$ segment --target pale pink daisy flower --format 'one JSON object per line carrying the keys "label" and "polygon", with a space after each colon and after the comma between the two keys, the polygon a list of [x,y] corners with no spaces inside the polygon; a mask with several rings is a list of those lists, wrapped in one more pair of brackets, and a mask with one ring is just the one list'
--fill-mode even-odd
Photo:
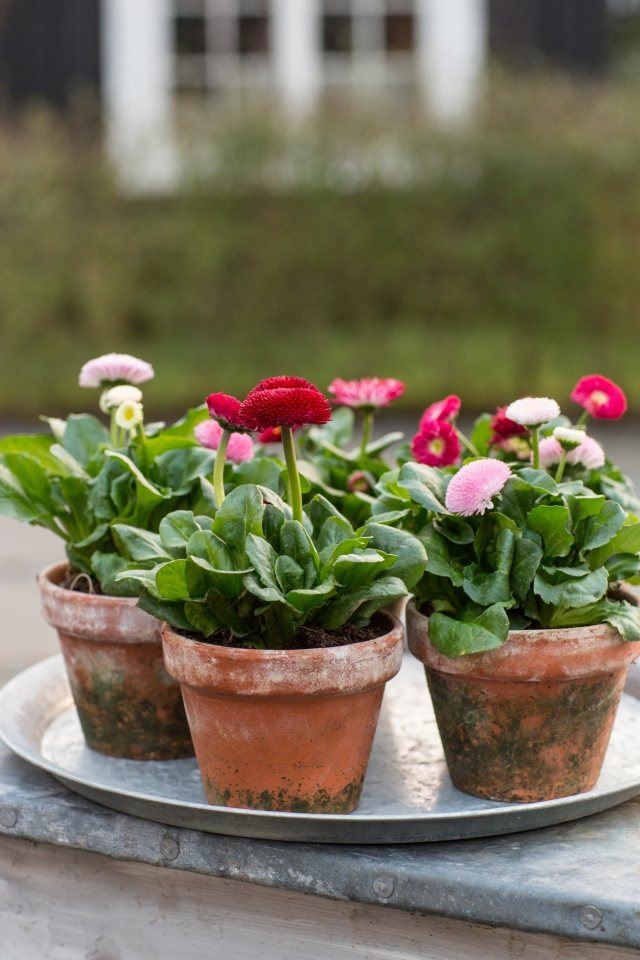
{"label": "pale pink daisy flower", "polygon": [[560,409],[558,404],[555,400],[544,397],[524,397],[513,402],[505,409],[505,416],[516,423],[529,428],[535,428],[554,419],[560,415]]}
{"label": "pale pink daisy flower", "polygon": [[[233,433],[229,438],[226,454],[226,458],[233,463],[237,464],[253,458],[254,453],[254,447],[251,439],[247,434]],[[223,429],[214,419],[202,422],[195,427],[194,434],[197,440],[202,446],[214,451],[218,450]]]}
{"label": "pale pink daisy flower", "polygon": [[463,466],[452,479],[447,489],[445,501],[445,505],[450,512],[463,516],[481,515],[493,507],[493,499],[502,489],[511,475],[511,471],[507,464],[500,460],[483,458],[471,462]]}
{"label": "pale pink daisy flower", "polygon": [[559,441],[553,435],[542,439],[539,445],[539,452],[540,466],[545,469],[560,463],[563,455],[563,449]]}
{"label": "pale pink daisy flower", "polygon": [[153,379],[155,374],[152,366],[145,361],[127,354],[111,353],[90,360],[83,365],[80,372],[78,382],[81,387],[93,388],[121,383],[138,385]]}
{"label": "pale pink daisy flower", "polygon": [[337,402],[342,405],[356,408],[373,409],[385,407],[403,395],[405,391],[405,385],[402,381],[391,378],[365,378],[354,380],[346,380],[337,377],[328,387],[328,392],[332,394]]}
{"label": "pale pink daisy flower", "polygon": [[586,436],[579,446],[567,454],[567,462],[576,466],[582,466],[588,469],[598,469],[604,465],[606,459],[604,451],[600,444],[590,436]]}

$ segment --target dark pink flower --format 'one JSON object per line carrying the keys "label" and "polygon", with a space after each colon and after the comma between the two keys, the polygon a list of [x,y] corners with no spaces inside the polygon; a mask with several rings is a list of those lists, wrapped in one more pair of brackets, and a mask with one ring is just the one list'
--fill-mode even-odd
{"label": "dark pink flower", "polygon": [[418,462],[429,466],[440,467],[452,465],[459,459],[461,451],[460,442],[455,429],[452,424],[444,420],[431,420],[423,423],[412,441],[412,452],[414,459]]}
{"label": "dark pink flower", "polygon": [[421,429],[424,424],[435,421],[452,421],[459,414],[461,407],[461,399],[456,395],[449,395],[443,399],[432,404],[425,409],[420,420],[419,429]]}
{"label": "dark pink flower", "polygon": [[492,444],[499,444],[503,441],[526,434],[528,430],[524,426],[512,420],[506,416],[506,406],[498,407],[491,421],[492,436],[490,442]]}
{"label": "dark pink flower", "polygon": [[347,478],[347,487],[350,492],[367,492],[371,489],[371,485],[369,479],[364,471],[355,471]]}
{"label": "dark pink flower", "polygon": [[391,378],[364,378],[352,380],[345,380],[337,377],[329,386],[328,390],[335,398],[336,402],[342,405],[351,407],[371,410],[386,407],[405,393],[405,385],[402,381]]}
{"label": "dark pink flower", "polygon": [[618,419],[623,416],[627,409],[627,401],[624,391],[615,383],[602,375],[589,375],[580,379],[575,386],[571,394],[571,399],[586,410],[590,415],[597,419]]}
{"label": "dark pink flower", "polygon": [[247,428],[240,422],[239,417],[241,402],[233,396],[222,393],[212,393],[206,398],[206,402],[210,415],[222,428],[232,432],[246,432]]}
{"label": "dark pink flower", "polygon": [[[282,439],[282,434],[281,427],[270,427],[260,432],[257,437],[258,442],[265,445],[280,443]],[[297,425],[292,427],[293,432],[301,428]]]}

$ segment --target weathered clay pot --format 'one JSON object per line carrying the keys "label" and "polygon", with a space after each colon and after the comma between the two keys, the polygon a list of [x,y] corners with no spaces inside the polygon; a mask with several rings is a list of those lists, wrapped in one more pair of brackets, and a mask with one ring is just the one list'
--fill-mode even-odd
{"label": "weathered clay pot", "polygon": [[61,562],[45,569],[38,578],[45,618],[58,632],[72,691],[85,739],[91,748],[108,756],[140,760],[169,760],[194,755],[179,687],[168,675],[163,665],[160,622],[137,607],[135,598],[123,598],[75,592],[59,586],[68,571],[68,564]]}
{"label": "weathered clay pot", "polygon": [[180,684],[208,802],[233,807],[324,813],[347,813],[357,808],[386,682],[398,672],[402,658],[403,631],[398,621],[386,613],[377,615],[381,635],[375,639],[347,646],[304,650],[260,650],[228,648],[189,639],[163,625],[163,646],[167,670]]}
{"label": "weathered clay pot", "polygon": [[458,788],[472,795],[505,801],[526,802],[548,800],[591,790],[599,776],[629,665],[640,655],[640,643],[626,643],[610,625],[557,629],[512,631],[503,646],[489,652],[450,659],[439,652],[429,641],[427,617],[418,612],[412,600],[407,609],[407,629],[410,650],[424,665],[451,779]]}

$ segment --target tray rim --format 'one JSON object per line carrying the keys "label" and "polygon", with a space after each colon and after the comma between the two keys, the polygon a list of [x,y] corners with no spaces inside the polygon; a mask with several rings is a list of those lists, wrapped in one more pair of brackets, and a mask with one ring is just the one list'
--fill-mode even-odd
{"label": "tray rim", "polygon": [[[6,727],[4,707],[34,680],[55,670],[64,683],[68,682],[62,654],[55,654],[28,667],[8,680],[0,690],[0,739],[10,751],[26,762],[46,772],[79,794],[113,809],[128,813],[127,802],[132,806],[162,807],[172,811],[186,811],[197,816],[210,816],[212,827],[194,826],[189,828],[213,833],[284,840],[350,844],[398,844],[489,837],[545,827],[589,816],[618,805],[640,793],[640,777],[624,782],[609,790],[596,790],[552,800],[520,804],[507,803],[481,810],[395,814],[321,814],[236,808],[164,798],[125,788],[115,791],[112,787],[86,780],[47,758],[30,744],[24,734],[13,735]],[[421,836],[420,826],[459,824],[461,828],[450,833],[445,828],[439,836]],[[258,825],[275,824],[302,826],[299,836],[287,836],[279,829],[263,831]],[[186,816],[173,819],[158,815],[135,812],[134,815],[184,828]],[[385,839],[367,839],[365,832],[396,825],[401,828]],[[337,826],[348,836],[322,837],[314,828],[322,824]],[[48,718],[47,725],[74,705],[70,689],[68,702]],[[228,829],[237,822],[247,822],[248,830]],[[640,702],[640,697],[624,692],[622,696]],[[472,829],[478,821],[483,825],[481,830]],[[505,827],[503,822],[512,817],[511,826]]]}

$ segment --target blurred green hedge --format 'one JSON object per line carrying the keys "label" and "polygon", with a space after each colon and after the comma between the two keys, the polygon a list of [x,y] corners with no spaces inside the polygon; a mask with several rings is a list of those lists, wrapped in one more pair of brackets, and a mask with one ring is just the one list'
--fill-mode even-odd
{"label": "blurred green hedge", "polygon": [[324,387],[334,375],[396,375],[408,381],[407,405],[418,406],[445,392],[460,391],[468,406],[484,407],[529,391],[565,397],[578,374],[600,370],[623,383],[638,406],[636,339],[640,309],[640,140],[636,89],[579,87],[547,82],[498,86],[473,131],[444,138],[411,116],[389,119],[332,118],[293,133],[256,117],[226,118],[209,136],[210,162],[188,166],[183,187],[169,196],[126,197],[120,192],[92,146],[39,111],[0,135],[0,416],[17,417],[85,406],[88,398],[75,385],[80,363],[99,352],[126,349],[154,362],[158,375],[148,392],[149,403],[161,411],[192,403],[212,389],[242,392],[262,375],[287,371],[309,376]]}

